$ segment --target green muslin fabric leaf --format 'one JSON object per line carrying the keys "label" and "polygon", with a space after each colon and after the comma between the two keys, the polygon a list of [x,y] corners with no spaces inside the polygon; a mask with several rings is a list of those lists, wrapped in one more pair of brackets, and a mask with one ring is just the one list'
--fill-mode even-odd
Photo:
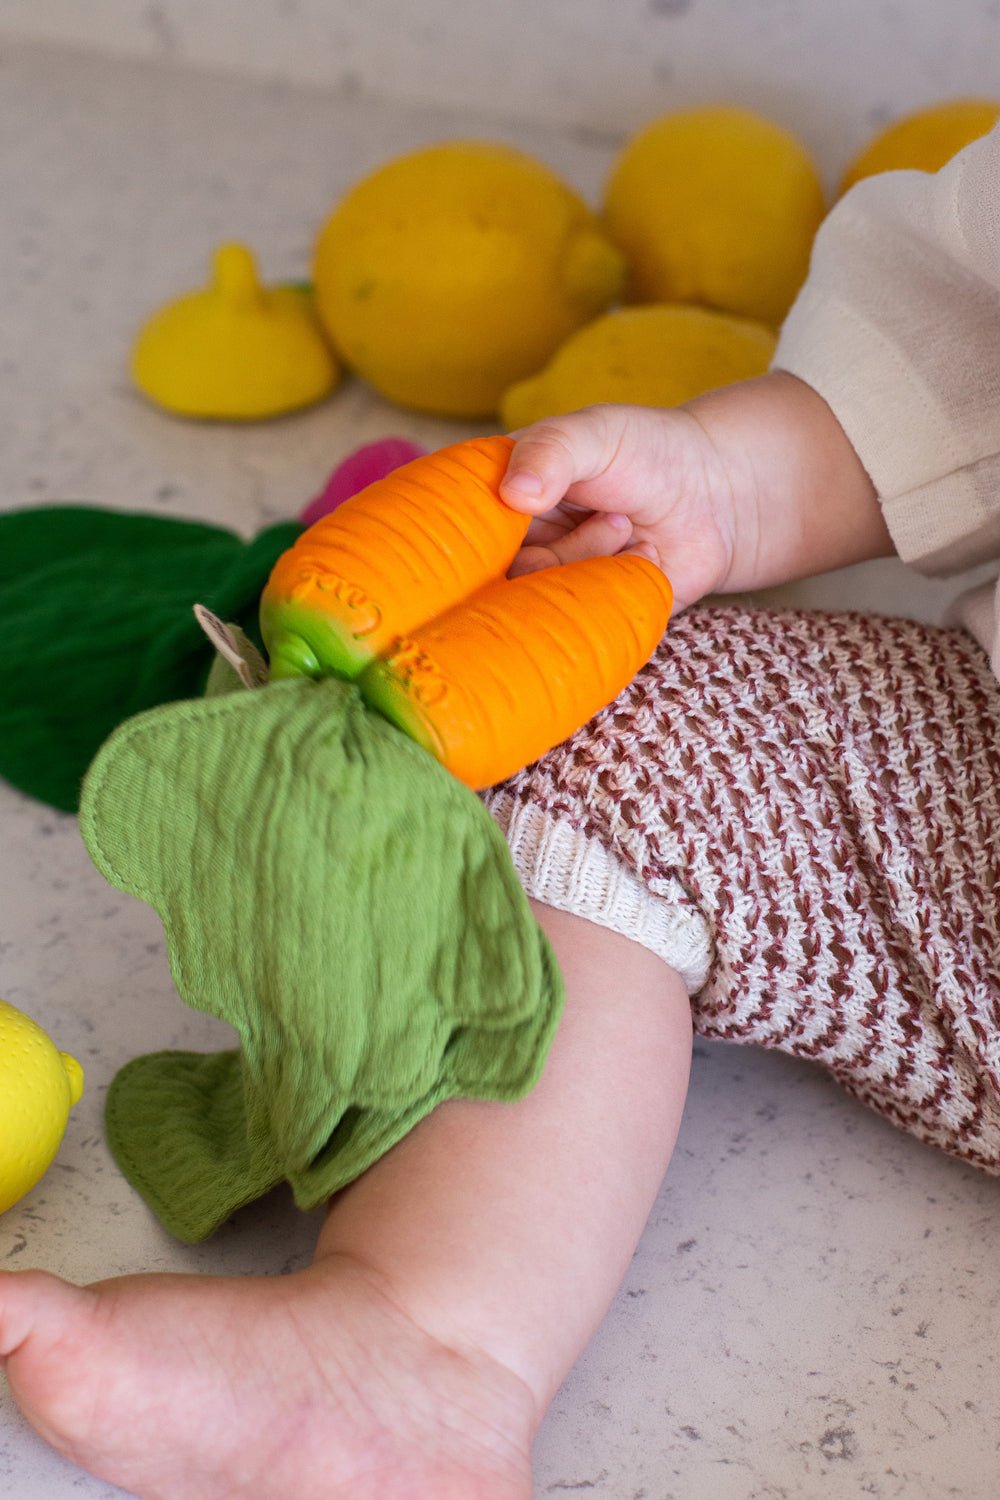
{"label": "green muslin fabric leaf", "polygon": [[563,986],[554,957],[518,882],[506,843],[480,799],[363,703],[354,686],[330,679],[291,681],[155,708],[118,728],[86,776],[80,824],[91,857],[110,882],[155,907],[164,922],[173,977],[182,1000],[233,1025],[241,1045],[221,1054],[169,1052],[137,1058],[114,1078],[106,1108],[110,1144],[122,1170],[171,1232],[188,1242],[204,1238],[237,1209],[287,1179],[301,1207],[312,1208],[364,1171],[442,1100],[460,1095],[508,1101],[528,1091],[538,1078],[562,1006]]}
{"label": "green muslin fabric leaf", "polygon": [[299,522],[279,523],[247,542],[226,529],[198,522],[74,505],[20,509],[0,516],[0,639],[4,661],[0,673],[0,776],[31,796],[63,811],[76,811],[83,776],[99,746],[115,727],[138,711],[201,692],[214,655],[192,614],[195,601],[254,632],[259,596],[275,559],[302,533]]}

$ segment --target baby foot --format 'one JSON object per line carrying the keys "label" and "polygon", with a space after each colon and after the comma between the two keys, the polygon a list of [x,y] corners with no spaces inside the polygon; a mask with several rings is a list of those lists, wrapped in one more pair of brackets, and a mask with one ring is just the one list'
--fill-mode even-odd
{"label": "baby foot", "polygon": [[480,1352],[445,1347],[412,1321],[365,1267],[335,1254],[290,1277],[230,1279],[177,1276],[133,1276],[80,1289],[41,1272],[0,1274],[0,1354],[13,1394],[31,1423],[55,1448],[83,1468],[148,1500],[286,1500],[531,1500],[529,1446],[535,1423],[534,1402],[521,1380]]}

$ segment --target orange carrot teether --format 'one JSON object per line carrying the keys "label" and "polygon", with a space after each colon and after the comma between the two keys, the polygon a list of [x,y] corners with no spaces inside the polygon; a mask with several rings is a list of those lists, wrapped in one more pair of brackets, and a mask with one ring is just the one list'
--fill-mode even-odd
{"label": "orange carrot teether", "polygon": [[570,735],[623,689],[652,653],[668,622],[673,596],[668,580],[654,564],[630,554],[588,559],[509,580],[505,575],[526,533],[528,518],[504,505],[497,494],[513,443],[507,437],[461,443],[415,460],[375,483],[311,527],[276,564],[262,597],[261,625],[274,677],[333,674],[356,680],[363,699],[440,760],[459,779],[477,790],[504,779]]}
{"label": "orange carrot teether", "polygon": [[522,543],[530,519],[500,502],[497,493],[514,441],[495,437],[456,444],[416,459],[369,486],[308,529],[274,567],[261,599],[261,630],[270,656],[272,677],[335,674],[351,679],[414,627],[446,611],[486,583],[505,574]]}
{"label": "orange carrot teether", "polygon": [[665,576],[655,565],[636,555],[620,555],[583,560],[489,585],[460,606],[420,628],[362,674],[358,684],[364,698],[474,789],[482,789],[508,777],[574,732],[621,691],[650,656],[668,623],[673,594]]}

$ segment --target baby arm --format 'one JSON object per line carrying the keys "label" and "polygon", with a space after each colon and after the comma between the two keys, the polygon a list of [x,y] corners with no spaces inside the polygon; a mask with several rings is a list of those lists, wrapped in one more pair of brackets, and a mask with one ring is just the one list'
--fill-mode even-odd
{"label": "baby arm", "polygon": [[996,556],[1000,523],[1000,260],[997,231],[1000,136],[1000,128],[963,150],[940,173],[894,172],[860,182],[831,212],[817,236],[808,279],[782,330],[774,372],[756,381],[719,390],[676,410],[600,407],[539,423],[519,435],[503,493],[511,506],[542,515],[515,567],[522,570],[628,544],[649,552],[666,568],[682,605],[707,592],[746,591],[893,552],[927,572],[948,573]]}
{"label": "baby arm", "polygon": [[675,410],[603,405],[540,422],[518,434],[501,494],[509,505],[537,516],[513,571],[522,572],[602,551],[637,550],[657,562],[670,575],[680,609],[706,594],[758,589],[893,552],[871,479],[829,406],[809,385],[794,376],[776,370],[760,379],[717,390]]}

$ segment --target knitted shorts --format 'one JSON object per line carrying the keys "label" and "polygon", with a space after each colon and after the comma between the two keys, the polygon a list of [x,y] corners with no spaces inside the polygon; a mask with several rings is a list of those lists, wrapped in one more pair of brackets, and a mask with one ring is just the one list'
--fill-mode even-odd
{"label": "knitted shorts", "polygon": [[529,895],[616,929],[646,945],[680,971],[692,996],[696,1029],[705,1036],[762,1045],[818,1061],[851,1093],[918,1137],[1000,1176],[1000,689],[979,646],[965,634],[902,620],[859,615],[700,607],[677,618],[653,660],[617,700],[568,741],[487,795]]}

